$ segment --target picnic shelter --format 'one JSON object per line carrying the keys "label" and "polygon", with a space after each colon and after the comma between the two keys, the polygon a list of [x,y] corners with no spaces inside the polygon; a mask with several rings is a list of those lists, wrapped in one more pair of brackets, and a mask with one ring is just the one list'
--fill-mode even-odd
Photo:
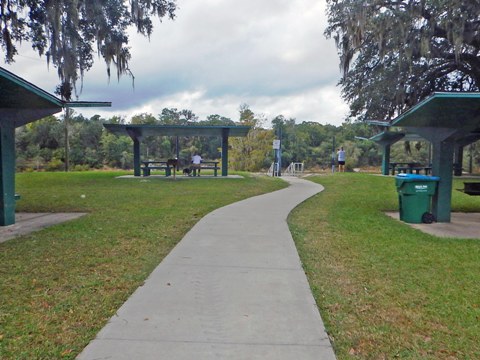
{"label": "picnic shelter", "polygon": [[[403,131],[390,131],[390,123],[383,123],[382,121],[382,125],[387,129],[365,140],[375,141],[381,148],[382,150],[382,163],[381,170],[383,175],[389,175],[390,170],[391,166],[391,146],[399,141],[419,141],[426,140],[416,134],[410,133]],[[380,125],[375,121],[367,121],[367,123],[374,125]],[[391,173],[394,175],[394,172]]]}
{"label": "picnic shelter", "polygon": [[[193,125],[160,125],[138,124],[104,124],[104,127],[113,134],[129,136],[133,140],[134,168],[134,176],[141,176],[140,144],[143,138],[150,136],[168,136],[183,137],[194,136],[221,137],[222,140],[221,145],[221,172],[222,176],[228,176],[228,145],[229,137],[246,137],[251,127],[242,125],[234,126],[215,126]],[[178,146],[177,148],[177,159],[178,157]]]}
{"label": "picnic shelter", "polygon": [[438,222],[451,222],[451,200],[453,179],[454,161],[460,160],[458,154],[454,160],[454,153],[461,154],[463,147],[480,139],[480,93],[460,92],[436,92],[393,120],[391,124],[392,127],[400,127],[407,132],[415,134],[429,141],[432,146],[432,175],[440,177],[437,191],[432,200],[432,212]]}
{"label": "picnic shelter", "polygon": [[0,67],[0,187],[0,226],[10,225],[15,223],[15,204],[16,200],[15,191],[15,128],[57,113],[61,111],[65,108],[84,107],[98,107],[111,106],[111,102],[63,101],[25,80],[10,72],[5,69]]}

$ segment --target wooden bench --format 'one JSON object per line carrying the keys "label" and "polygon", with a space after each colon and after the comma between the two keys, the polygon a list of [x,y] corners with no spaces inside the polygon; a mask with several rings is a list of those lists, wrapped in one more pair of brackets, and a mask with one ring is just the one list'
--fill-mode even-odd
{"label": "wooden bench", "polygon": [[464,182],[464,189],[458,189],[458,190],[463,192],[466,194],[473,196],[480,196],[480,182]]}

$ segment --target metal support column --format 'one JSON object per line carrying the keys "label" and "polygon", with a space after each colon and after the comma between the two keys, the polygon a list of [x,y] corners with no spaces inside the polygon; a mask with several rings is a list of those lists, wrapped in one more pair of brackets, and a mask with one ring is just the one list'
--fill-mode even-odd
{"label": "metal support column", "polygon": [[13,121],[6,121],[4,122],[0,122],[0,178],[0,199],[1,203],[0,210],[0,226],[7,226],[15,223],[15,129]]}
{"label": "metal support column", "polygon": [[452,176],[453,166],[454,142],[451,140],[446,140],[444,141],[440,141],[432,142],[432,175],[440,177],[436,194],[433,196],[432,207],[432,212],[438,222],[451,222],[451,202],[453,178]]}
{"label": "metal support column", "polygon": [[430,141],[432,148],[432,175],[440,177],[436,194],[432,197],[432,212],[438,222],[451,222],[451,202],[453,179],[453,173],[454,135],[457,129],[424,127],[415,129],[417,134]]}
{"label": "metal support column", "polygon": [[180,167],[180,159],[179,155],[180,151],[179,149],[180,147],[179,136],[176,136],[175,144],[176,150],[176,151],[175,155],[177,160],[176,171],[179,171]]}
{"label": "metal support column", "polygon": [[134,171],[134,176],[141,176],[141,172],[140,155],[140,142],[138,138],[133,138],[133,151]]}
{"label": "metal support column", "polygon": [[455,145],[454,154],[454,167],[453,171],[455,176],[460,176],[462,175],[463,161],[463,146],[459,145]]}
{"label": "metal support column", "polygon": [[228,146],[229,130],[228,128],[224,128],[223,130],[222,128],[222,167],[221,172],[222,170],[222,176],[228,176]]}
{"label": "metal support column", "polygon": [[382,165],[382,174],[385,175],[389,175],[390,159],[391,150],[391,146],[389,144],[383,146]]}

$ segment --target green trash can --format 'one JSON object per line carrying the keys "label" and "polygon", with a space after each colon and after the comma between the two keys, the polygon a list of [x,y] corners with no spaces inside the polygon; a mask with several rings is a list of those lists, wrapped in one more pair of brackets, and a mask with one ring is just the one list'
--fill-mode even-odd
{"label": "green trash can", "polygon": [[400,220],[409,223],[432,223],[435,219],[431,212],[431,198],[435,193],[438,181],[441,179],[435,176],[430,176],[411,174],[398,174],[395,179],[399,200],[399,204]]}

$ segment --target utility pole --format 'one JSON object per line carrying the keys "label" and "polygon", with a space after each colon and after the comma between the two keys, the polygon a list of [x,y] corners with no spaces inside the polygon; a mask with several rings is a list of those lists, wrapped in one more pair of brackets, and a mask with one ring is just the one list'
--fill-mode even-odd
{"label": "utility pole", "polygon": [[279,143],[279,147],[277,151],[278,161],[278,176],[281,176],[281,165],[282,167],[281,158],[281,154],[282,140],[282,130],[281,125],[278,130],[279,134],[278,133]]}
{"label": "utility pole", "polygon": [[332,173],[336,172],[335,171],[335,136],[333,136],[332,147],[332,156],[331,163]]}
{"label": "utility pole", "polygon": [[69,119],[72,114],[72,110],[66,106],[65,110],[64,121],[64,127],[65,147],[65,156],[64,167],[66,172],[70,171],[69,170],[69,133],[68,129],[69,123]]}

